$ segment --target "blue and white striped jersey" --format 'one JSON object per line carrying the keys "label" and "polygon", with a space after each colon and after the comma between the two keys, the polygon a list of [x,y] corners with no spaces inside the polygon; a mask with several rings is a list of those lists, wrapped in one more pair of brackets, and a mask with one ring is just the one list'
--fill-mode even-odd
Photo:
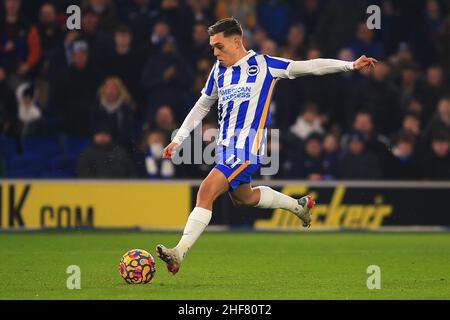
{"label": "blue and white striped jersey", "polygon": [[258,54],[251,50],[248,54],[232,66],[227,68],[222,66],[218,61],[214,64],[202,93],[211,98],[218,100],[218,113],[219,135],[217,141],[218,145],[242,149],[255,155],[264,155],[267,127],[270,122],[270,104],[276,82],[281,78],[289,78],[288,67],[292,60],[271,57],[267,55]]}

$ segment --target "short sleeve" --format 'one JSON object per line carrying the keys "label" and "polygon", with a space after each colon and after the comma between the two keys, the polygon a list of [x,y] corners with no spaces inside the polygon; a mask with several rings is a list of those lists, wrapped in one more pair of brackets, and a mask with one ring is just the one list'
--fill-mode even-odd
{"label": "short sleeve", "polygon": [[203,87],[202,94],[203,94],[211,98],[216,99],[218,98],[218,95],[217,84],[214,77],[216,68],[218,63],[216,62],[213,67],[210,73],[207,81],[204,88]]}
{"label": "short sleeve", "polygon": [[267,55],[264,55],[267,65],[271,74],[274,78],[290,78],[289,75],[288,68],[290,64],[293,60],[276,57],[272,57]]}

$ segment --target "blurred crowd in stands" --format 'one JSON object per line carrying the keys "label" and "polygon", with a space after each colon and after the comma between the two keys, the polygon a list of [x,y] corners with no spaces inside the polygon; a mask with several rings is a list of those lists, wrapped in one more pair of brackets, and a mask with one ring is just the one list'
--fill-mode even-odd
{"label": "blurred crowd in stands", "polygon": [[[212,167],[207,165],[175,165],[169,160],[161,160],[162,150],[198,98],[214,61],[206,28],[220,18],[235,16],[244,26],[246,48],[265,54],[296,60],[334,58],[351,61],[363,54],[380,60],[373,72],[359,72],[279,81],[271,107],[273,127],[281,131],[278,147],[281,162],[279,173],[270,178],[323,180],[342,179],[387,179],[450,180],[450,0],[300,0],[294,1],[266,0],[0,0],[0,177],[41,178],[203,178]],[[82,7],[81,30],[66,30],[66,8],[73,3]],[[381,8],[381,30],[368,30],[366,8],[373,3]],[[217,127],[217,108],[213,109],[203,123],[203,131]],[[205,146],[213,142],[203,138]]]}

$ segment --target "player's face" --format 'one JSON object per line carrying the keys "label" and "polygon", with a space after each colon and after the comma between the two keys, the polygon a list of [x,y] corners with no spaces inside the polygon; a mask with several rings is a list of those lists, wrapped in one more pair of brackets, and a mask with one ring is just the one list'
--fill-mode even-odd
{"label": "player's face", "polygon": [[218,59],[222,66],[228,67],[232,65],[236,62],[235,59],[237,55],[239,47],[239,42],[236,36],[224,37],[223,32],[214,35],[210,37],[210,44],[214,51],[214,56]]}

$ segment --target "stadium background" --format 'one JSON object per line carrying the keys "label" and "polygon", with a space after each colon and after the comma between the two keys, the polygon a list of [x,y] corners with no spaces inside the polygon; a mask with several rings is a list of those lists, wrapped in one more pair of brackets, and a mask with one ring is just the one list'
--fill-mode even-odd
{"label": "stadium background", "polygon": [[[279,82],[271,108],[273,128],[280,128],[280,141],[270,147],[280,153],[280,169],[277,175],[260,177],[262,181],[294,196],[312,192],[320,204],[315,210],[316,228],[377,228],[381,226],[449,226],[444,199],[448,195],[450,175],[450,91],[448,73],[450,66],[450,2],[436,0],[394,1],[331,0],[267,1],[144,0],[122,1],[97,0],[75,1],[3,0],[0,15],[0,157],[1,196],[0,224],[3,229],[28,228],[117,227],[182,228],[187,214],[192,209],[199,182],[213,168],[207,164],[175,166],[170,160],[161,160],[161,152],[198,97],[214,61],[206,28],[220,18],[234,15],[244,26],[245,46],[265,54],[298,60],[323,57],[352,60],[364,53],[380,61],[374,71],[303,78]],[[278,219],[278,211],[261,213],[251,209],[234,209],[225,195],[215,205],[212,225],[258,228],[298,228],[297,221]],[[71,3],[82,7],[81,30],[67,31],[65,10]],[[381,7],[381,30],[369,30],[366,25],[368,5]],[[203,130],[216,128],[218,110],[214,108],[203,124]],[[177,190],[178,200],[168,214],[165,205],[171,202],[171,190]],[[432,195],[436,201],[410,204],[416,198]],[[203,138],[203,148],[213,142]],[[426,217],[420,216],[423,209],[430,212]]]}

